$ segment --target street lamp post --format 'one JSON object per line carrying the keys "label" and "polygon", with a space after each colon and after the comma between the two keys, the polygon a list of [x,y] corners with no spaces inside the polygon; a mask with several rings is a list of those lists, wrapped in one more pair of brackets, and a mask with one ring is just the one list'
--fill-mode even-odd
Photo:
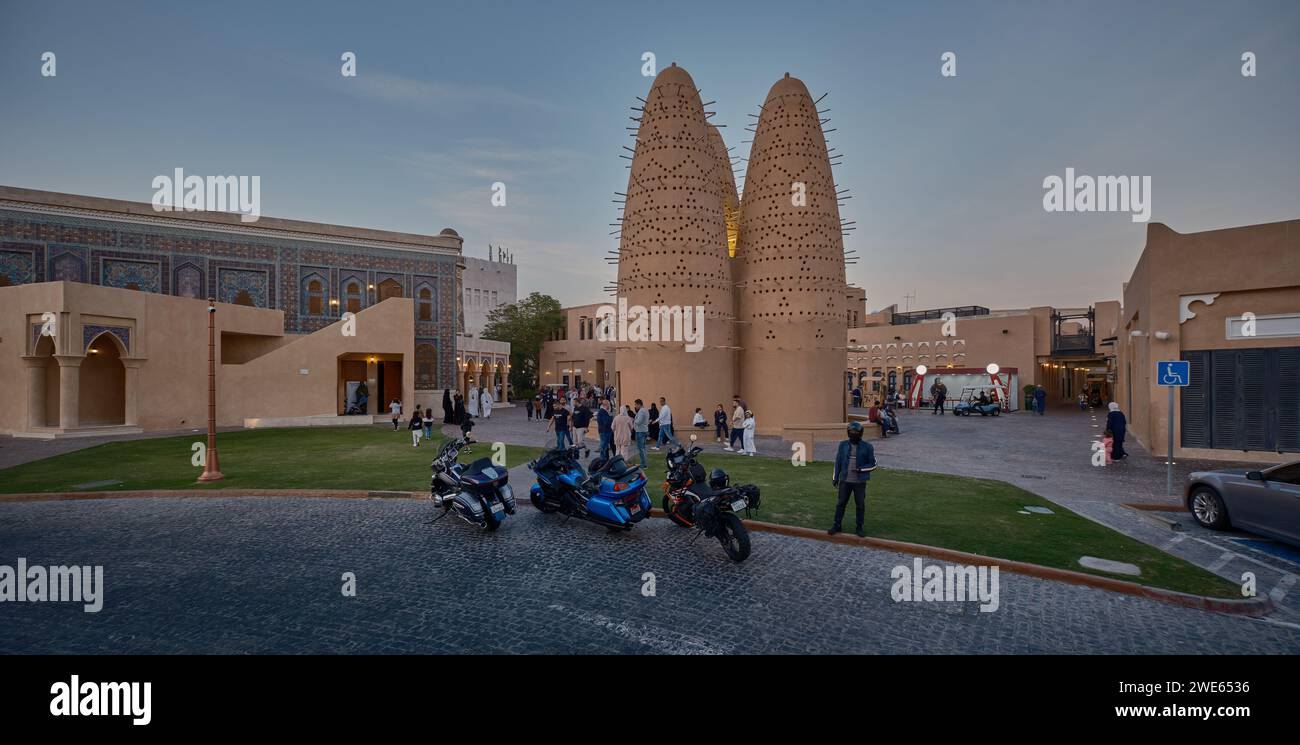
{"label": "street lamp post", "polygon": [[216,310],[214,298],[208,298],[209,339],[208,350],[208,416],[207,443],[204,470],[198,479],[199,482],[208,482],[220,480],[224,477],[219,468],[218,454],[216,442],[216,389],[215,366],[215,314]]}

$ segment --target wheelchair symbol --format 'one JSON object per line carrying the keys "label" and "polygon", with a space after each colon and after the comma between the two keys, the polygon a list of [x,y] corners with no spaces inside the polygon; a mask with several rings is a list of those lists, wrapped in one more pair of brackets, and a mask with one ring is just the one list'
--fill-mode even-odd
{"label": "wheelchair symbol", "polygon": [[1171,367],[1165,369],[1165,373],[1161,380],[1161,384],[1166,385],[1173,385],[1180,386],[1185,384],[1181,376]]}

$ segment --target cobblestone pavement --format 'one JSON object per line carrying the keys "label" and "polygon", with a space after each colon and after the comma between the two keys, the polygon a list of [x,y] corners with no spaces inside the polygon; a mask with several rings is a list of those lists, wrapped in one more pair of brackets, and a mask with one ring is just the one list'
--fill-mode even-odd
{"label": "cobblestone pavement", "polygon": [[[423,502],[400,500],[208,498],[11,503],[0,505],[0,564],[102,564],[106,586],[103,611],[92,615],[73,603],[0,603],[0,651],[23,653],[401,653],[406,652],[739,653],[1300,653],[1300,628],[1197,611],[1110,592],[1001,573],[999,609],[982,614],[970,603],[893,603],[891,569],[914,561],[903,554],[755,533],[753,556],[740,566],[727,561],[718,546],[656,518],[625,534],[523,508],[495,534],[480,533],[451,517],[429,526],[430,508]],[[357,597],[347,598],[340,593],[342,573],[356,573]],[[656,575],[656,596],[641,595],[645,572]]]}
{"label": "cobblestone pavement", "polygon": [[[901,435],[873,441],[878,461],[885,467],[995,479],[1011,483],[1071,509],[1080,514],[1238,583],[1247,571],[1255,576],[1259,593],[1270,593],[1279,611],[1277,618],[1300,624],[1300,588],[1293,589],[1300,577],[1300,557],[1283,545],[1243,533],[1219,534],[1198,527],[1185,512],[1158,513],[1163,519],[1122,506],[1131,503],[1166,504],[1179,511],[1181,497],[1166,497],[1166,469],[1163,459],[1151,457],[1138,441],[1126,443],[1130,458],[1103,468],[1091,466],[1091,443],[1104,426],[1104,413],[1061,407],[1040,416],[1025,412],[997,417],[963,417],[934,415],[925,410],[902,410],[900,420]],[[520,409],[478,424],[475,436],[532,445],[550,444],[540,433],[544,425],[526,422]],[[1260,468],[1258,464],[1187,460],[1175,464],[1175,495],[1192,471],[1245,466]],[[758,451],[765,454],[789,453],[789,444],[776,437],[759,437]],[[725,466],[728,454],[707,433],[698,443],[718,455],[708,462]],[[834,457],[835,443],[819,444],[814,455],[823,461]]]}

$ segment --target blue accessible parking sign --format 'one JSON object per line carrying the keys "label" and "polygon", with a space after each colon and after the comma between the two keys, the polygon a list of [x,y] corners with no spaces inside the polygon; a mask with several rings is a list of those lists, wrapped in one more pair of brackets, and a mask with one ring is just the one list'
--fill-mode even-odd
{"label": "blue accessible parking sign", "polygon": [[1186,387],[1190,382],[1190,361],[1157,361],[1157,382],[1159,386]]}

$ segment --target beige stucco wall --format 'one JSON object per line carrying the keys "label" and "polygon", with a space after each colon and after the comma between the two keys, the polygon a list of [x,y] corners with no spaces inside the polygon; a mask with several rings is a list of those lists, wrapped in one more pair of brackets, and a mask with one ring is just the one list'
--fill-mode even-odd
{"label": "beige stucco wall", "polygon": [[[1148,225],[1146,245],[1125,288],[1122,312],[1118,324],[1118,396],[1129,420],[1129,430],[1153,455],[1167,454],[1168,393],[1154,382],[1155,361],[1180,359],[1182,350],[1293,346],[1300,345],[1300,336],[1226,340],[1225,319],[1248,311],[1259,315],[1300,312],[1300,220],[1296,220],[1181,235],[1161,223]],[[1178,444],[1180,433],[1179,406],[1174,404],[1175,454],[1196,457],[1276,461],[1277,454],[1204,449],[1182,449]],[[1189,307],[1196,316],[1180,324],[1180,296],[1221,293],[1212,305],[1196,302]],[[1157,331],[1168,332],[1169,339],[1156,339]],[[1135,329],[1147,335],[1131,337]]]}
{"label": "beige stucco wall", "polygon": [[[118,423],[155,431],[206,426],[208,313],[206,301],[76,283],[51,282],[0,288],[0,376],[16,384],[0,388],[0,430],[11,432],[31,431],[28,415],[43,403],[47,416],[37,426],[58,424],[61,369],[47,355],[52,351],[60,363],[78,368],[78,426]],[[238,340],[240,364],[218,364],[218,419],[220,425],[241,425],[247,417],[291,417],[339,413],[338,359],[349,355],[402,361],[401,384],[405,398],[414,390],[413,341],[413,308],[411,299],[389,299],[357,314],[355,336],[343,336],[339,323],[307,336],[285,337],[282,311],[217,303],[217,355],[220,360],[223,334]],[[129,349],[116,349],[116,336],[100,335],[90,344],[102,353],[88,355],[82,328],[91,324],[129,328]],[[53,340],[45,339],[33,350],[30,324],[39,322],[45,312],[55,313],[58,323]],[[125,410],[124,421],[113,421],[113,412]],[[29,373],[29,364],[41,367],[40,375]],[[39,377],[41,389],[29,396]],[[42,359],[26,359],[35,350]]]}
{"label": "beige stucco wall", "polygon": [[[956,319],[954,336],[946,337],[942,335],[943,321],[937,320],[903,325],[862,327],[847,330],[849,369],[868,370],[882,367],[887,375],[889,369],[910,369],[921,363],[938,372],[951,365],[956,368],[984,368],[995,361],[1001,368],[1017,368],[1021,385],[1038,382],[1040,373],[1035,355],[1038,318],[1028,313],[1021,314],[960,317]],[[938,355],[936,343],[947,342],[949,352],[946,358]],[[952,351],[958,341],[963,342],[964,357],[954,357]],[[916,345],[922,342],[929,343],[929,351],[923,353]],[[905,344],[913,344],[910,352],[904,349]]]}

